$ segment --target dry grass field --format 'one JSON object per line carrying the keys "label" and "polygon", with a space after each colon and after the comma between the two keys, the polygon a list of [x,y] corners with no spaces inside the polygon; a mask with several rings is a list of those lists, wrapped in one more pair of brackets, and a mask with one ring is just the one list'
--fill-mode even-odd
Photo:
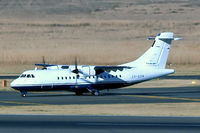
{"label": "dry grass field", "polygon": [[33,68],[32,64],[41,62],[43,55],[48,63],[69,64],[73,64],[76,56],[80,64],[96,64],[100,65],[104,64],[111,65],[132,61],[138,57],[151,46],[152,41],[146,41],[147,37],[155,35],[160,32],[167,31],[172,31],[177,36],[183,37],[185,39],[173,43],[169,59],[167,64],[180,65],[196,65],[200,64],[200,11],[200,1],[192,0],[168,0],[167,2],[164,0],[127,0],[123,1],[119,0],[104,0],[100,1],[96,0],[87,0],[83,1],[79,0],[56,0],[11,0],[13,1],[2,0],[0,3],[0,64],[1,69],[0,73],[19,73],[28,68]]}
{"label": "dry grass field", "polygon": [[199,108],[200,103],[191,102],[189,103],[160,103],[138,104],[106,104],[90,105],[50,105],[52,106],[46,105],[26,106],[7,106],[9,107],[1,106],[0,109],[0,114],[29,114],[33,115],[34,114],[39,115],[37,114],[54,115],[116,115],[137,116],[188,116],[192,116],[197,117],[195,116],[200,116]]}

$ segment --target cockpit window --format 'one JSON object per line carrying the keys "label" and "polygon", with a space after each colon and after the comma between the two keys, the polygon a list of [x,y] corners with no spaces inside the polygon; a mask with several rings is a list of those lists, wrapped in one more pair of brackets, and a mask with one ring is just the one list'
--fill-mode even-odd
{"label": "cockpit window", "polygon": [[31,75],[29,74],[28,73],[27,78],[31,78]]}
{"label": "cockpit window", "polygon": [[20,78],[34,78],[36,77],[32,74],[22,74],[21,73]]}
{"label": "cockpit window", "polygon": [[23,74],[19,77],[22,78],[26,77],[26,74]]}

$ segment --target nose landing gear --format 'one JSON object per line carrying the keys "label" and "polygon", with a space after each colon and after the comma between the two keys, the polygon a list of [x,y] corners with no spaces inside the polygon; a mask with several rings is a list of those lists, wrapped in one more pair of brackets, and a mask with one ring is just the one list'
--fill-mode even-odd
{"label": "nose landing gear", "polygon": [[27,93],[27,91],[19,91],[21,92],[21,96],[24,97],[26,97]]}
{"label": "nose landing gear", "polygon": [[98,91],[94,91],[96,92],[92,92],[92,95],[99,96],[100,96],[100,92]]}

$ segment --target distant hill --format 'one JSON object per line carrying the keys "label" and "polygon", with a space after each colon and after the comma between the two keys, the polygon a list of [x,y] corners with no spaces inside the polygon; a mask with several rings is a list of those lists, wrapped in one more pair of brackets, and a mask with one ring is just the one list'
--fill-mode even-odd
{"label": "distant hill", "polygon": [[186,1],[184,0],[132,0],[83,0],[0,0],[0,17],[7,17],[5,16],[12,17],[34,17],[34,16],[38,17],[46,15],[74,15],[79,14],[86,15],[90,15],[95,12],[100,12],[108,10],[115,10],[126,7],[130,7],[136,5],[145,5],[159,3],[168,3],[172,2],[177,3],[186,3],[188,7],[189,6],[194,5],[200,5],[200,2],[195,0]]}

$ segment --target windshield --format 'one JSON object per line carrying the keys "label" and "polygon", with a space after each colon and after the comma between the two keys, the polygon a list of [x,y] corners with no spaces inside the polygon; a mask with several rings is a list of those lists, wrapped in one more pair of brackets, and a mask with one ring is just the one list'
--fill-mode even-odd
{"label": "windshield", "polygon": [[22,74],[21,73],[20,78],[35,78],[35,75],[33,74]]}

